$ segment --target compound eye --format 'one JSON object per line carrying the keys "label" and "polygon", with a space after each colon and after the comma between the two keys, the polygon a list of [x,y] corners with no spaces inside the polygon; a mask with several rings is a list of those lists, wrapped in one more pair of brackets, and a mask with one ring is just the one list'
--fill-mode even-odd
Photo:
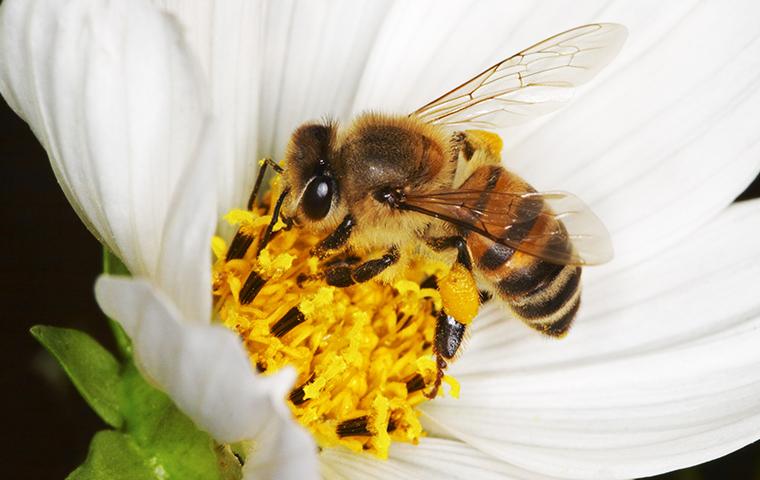
{"label": "compound eye", "polygon": [[333,194],[333,186],[332,181],[328,176],[320,175],[312,178],[305,189],[302,200],[303,210],[308,217],[313,220],[319,220],[325,217],[328,213],[331,206]]}

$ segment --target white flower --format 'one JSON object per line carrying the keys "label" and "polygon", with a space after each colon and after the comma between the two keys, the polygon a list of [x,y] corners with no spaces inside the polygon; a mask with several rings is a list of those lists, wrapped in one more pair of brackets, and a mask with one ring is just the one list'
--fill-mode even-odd
{"label": "white flower", "polygon": [[626,24],[631,34],[622,54],[564,110],[505,133],[505,162],[539,188],[574,191],[594,208],[612,232],[617,258],[610,264],[584,273],[584,307],[570,336],[559,342],[544,339],[491,307],[475,321],[471,344],[451,372],[462,384],[461,400],[439,399],[424,406],[428,436],[418,446],[395,444],[387,462],[328,448],[318,456],[322,475],[349,478],[527,477],[619,478],[649,475],[713,459],[760,438],[760,300],[756,295],[760,263],[760,201],[728,206],[760,169],[760,132],[754,120],[760,105],[760,18],[752,1],[726,8],[715,2],[671,4],[581,1],[572,4],[521,2],[448,3],[176,1],[6,0],[0,10],[0,92],[44,144],[65,194],[90,230],[125,261],[135,279],[100,278],[97,287],[98,302],[129,331],[144,372],[171,394],[181,408],[219,440],[257,439],[258,450],[245,469],[260,476],[317,476],[312,440],[290,421],[281,399],[293,380],[287,372],[267,379],[254,375],[239,341],[229,331],[211,325],[209,240],[222,212],[244,204],[258,157],[280,157],[289,134],[299,123],[329,115],[345,120],[367,108],[408,113],[506,55],[569,27],[600,20]]}

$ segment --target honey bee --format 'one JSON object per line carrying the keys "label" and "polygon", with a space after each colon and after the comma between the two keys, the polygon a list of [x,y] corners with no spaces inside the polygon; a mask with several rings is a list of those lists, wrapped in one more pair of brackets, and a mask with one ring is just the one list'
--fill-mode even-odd
{"label": "honey bee", "polygon": [[[536,192],[527,182],[501,165],[501,138],[485,130],[517,124],[555,109],[569,99],[573,87],[589,80],[618,53],[627,35],[625,27],[613,24],[592,24],[571,29],[540,42],[500,62],[409,115],[362,114],[344,129],[333,122],[307,123],[293,132],[282,167],[271,161],[267,163],[281,174],[284,186],[274,206],[272,223],[259,243],[259,250],[269,241],[274,223],[279,219],[324,236],[313,252],[325,261],[321,275],[325,282],[338,288],[373,279],[389,280],[421,254],[446,259],[459,274],[458,296],[444,295],[444,308],[438,315],[434,346],[438,367],[438,380],[427,396],[435,397],[444,371],[459,349],[467,326],[479,304],[478,287],[503,302],[519,320],[547,335],[557,337],[566,334],[580,306],[582,266],[603,263],[612,257],[612,248],[606,228],[582,201],[567,192]],[[254,272],[241,293],[241,302],[250,302],[263,281]],[[253,240],[237,236],[231,245],[227,259],[242,255]],[[261,168],[251,199],[255,198],[264,174]]]}

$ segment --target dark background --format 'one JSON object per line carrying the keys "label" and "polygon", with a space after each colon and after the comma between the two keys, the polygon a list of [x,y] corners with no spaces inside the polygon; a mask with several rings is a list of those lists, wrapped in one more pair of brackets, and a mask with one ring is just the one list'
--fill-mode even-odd
{"label": "dark background", "polygon": [[[19,479],[62,479],[84,460],[92,434],[107,427],[88,407],[51,358],[27,332],[35,324],[63,326],[87,331],[109,347],[114,346],[107,325],[94,299],[93,284],[101,269],[101,248],[81,223],[69,205],[55,179],[45,153],[26,125],[0,100],[0,259],[0,310],[2,317],[0,408],[2,419],[0,477]],[[658,477],[664,479],[760,479],[760,442],[728,456],[702,466]],[[760,176],[740,198],[760,197]]]}

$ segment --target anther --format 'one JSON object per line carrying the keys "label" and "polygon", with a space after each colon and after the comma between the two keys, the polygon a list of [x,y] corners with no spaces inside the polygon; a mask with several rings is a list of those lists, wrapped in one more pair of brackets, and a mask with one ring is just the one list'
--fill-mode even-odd
{"label": "anther", "polygon": [[292,390],[289,395],[289,399],[293,404],[297,406],[302,404],[306,401],[305,396],[305,392],[304,388],[314,380],[315,376],[313,373],[310,378],[300,386]]}
{"label": "anther", "polygon": [[293,307],[280,319],[275,324],[271,326],[270,331],[275,337],[280,338],[297,326],[305,321],[305,316],[297,307]]}
{"label": "anther", "polygon": [[371,436],[371,433],[368,429],[368,416],[363,416],[341,422],[336,428],[336,432],[339,437],[356,436]]}
{"label": "anther", "polygon": [[406,381],[406,385],[407,391],[410,394],[417,391],[424,389],[425,385],[424,378],[419,373],[415,373],[410,379]]}
{"label": "anther", "polygon": [[266,372],[267,368],[267,364],[264,362],[260,360],[256,362],[256,368],[259,373],[263,373]]}
{"label": "anther", "polygon": [[400,313],[397,313],[397,327],[396,331],[399,332],[406,328],[407,327],[411,324],[413,318],[412,315],[404,315]]}
{"label": "anther", "polygon": [[254,238],[246,234],[239,230],[231,242],[225,258],[229,262],[230,260],[243,258],[248,249],[252,243]]}
{"label": "anther", "polygon": [[250,304],[256,297],[263,286],[265,285],[266,281],[261,275],[254,271],[251,271],[240,291],[239,296],[240,304],[245,305]]}
{"label": "anther", "polygon": [[397,429],[397,425],[395,420],[392,418],[390,418],[388,424],[387,429],[386,427],[386,432],[390,433],[396,430]]}

